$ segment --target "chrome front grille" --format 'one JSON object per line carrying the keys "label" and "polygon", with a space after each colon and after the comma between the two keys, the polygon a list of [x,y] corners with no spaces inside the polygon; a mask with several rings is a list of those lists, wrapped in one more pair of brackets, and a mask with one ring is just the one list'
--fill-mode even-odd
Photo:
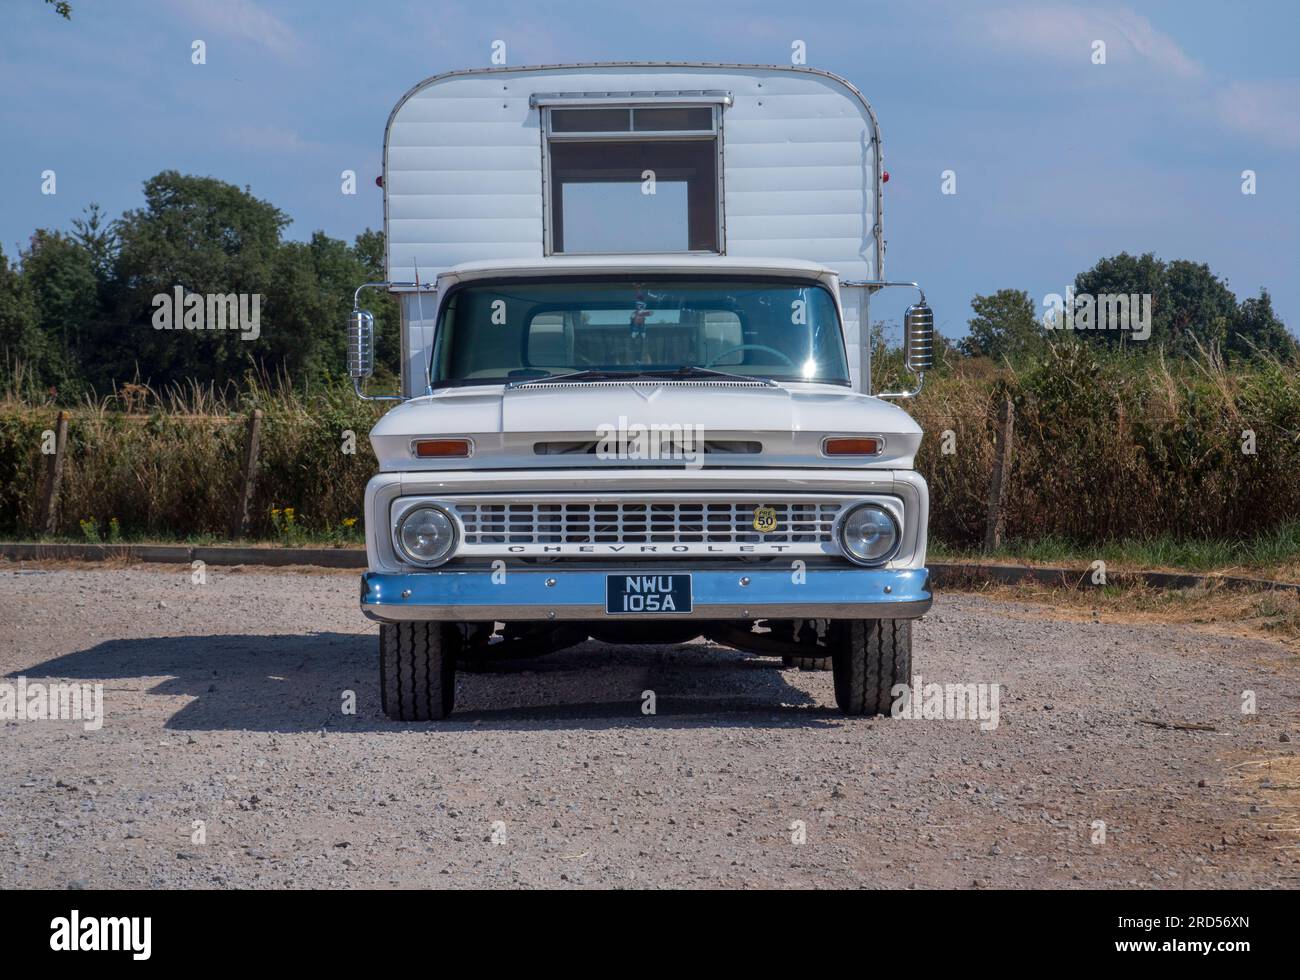
{"label": "chrome front grille", "polygon": [[837,518],[847,505],[860,499],[814,495],[773,499],[747,495],[695,497],[644,495],[628,498],[538,495],[525,498],[446,499],[446,503],[461,526],[460,555],[540,555],[590,557],[702,554],[839,554],[835,536]]}

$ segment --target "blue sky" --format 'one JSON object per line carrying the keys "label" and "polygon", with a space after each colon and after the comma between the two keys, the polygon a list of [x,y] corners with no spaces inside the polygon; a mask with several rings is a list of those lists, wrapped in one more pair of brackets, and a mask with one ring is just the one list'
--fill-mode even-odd
{"label": "blue sky", "polygon": [[[890,182],[884,197],[889,276],[922,279],[943,332],[964,335],[972,295],[1015,286],[1041,301],[1101,257],[1125,250],[1207,262],[1242,297],[1267,286],[1293,334],[1300,323],[1300,73],[1296,55],[1300,24],[1294,3],[1153,2],[1124,4],[1061,2],[726,3],[674,2],[349,3],[255,0],[74,0],[71,24],[35,0],[6,0],[0,23],[0,245],[11,258],[35,227],[66,228],[86,203],[97,201],[112,215],[140,204],[142,181],[168,167],[247,185],[294,217],[289,236],[303,239],[317,229],[344,239],[383,222],[378,175],[384,124],[394,103],[414,82],[441,71],[488,64],[493,40],[505,40],[510,65],[599,60],[684,60],[789,63],[791,41],[805,41],[809,64],[842,74],[864,91],[879,115]],[[348,168],[359,173],[359,194],[342,196],[338,174]],[[40,193],[44,169],[58,173],[57,195]],[[957,195],[940,194],[941,172],[957,173]],[[1241,172],[1257,172],[1258,194],[1241,194]],[[1091,64],[1092,41],[1106,41],[1107,64]],[[194,39],[207,45],[207,65],[190,64]]]}

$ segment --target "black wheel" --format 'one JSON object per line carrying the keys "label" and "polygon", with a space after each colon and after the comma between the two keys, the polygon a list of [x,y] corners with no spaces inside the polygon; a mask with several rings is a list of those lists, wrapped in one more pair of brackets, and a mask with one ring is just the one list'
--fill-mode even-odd
{"label": "black wheel", "polygon": [[845,715],[888,714],[895,699],[890,690],[897,684],[911,684],[911,620],[853,620],[837,622],[833,658],[833,677],[836,703]]}
{"label": "black wheel", "polygon": [[826,671],[832,669],[832,657],[828,656],[815,657],[811,656],[782,656],[783,667],[790,668],[797,668],[803,671]]}
{"label": "black wheel", "polygon": [[387,717],[403,721],[423,721],[444,719],[452,712],[454,704],[456,660],[460,635],[454,624],[431,622],[405,622],[398,624],[380,624],[380,682],[382,707]]}

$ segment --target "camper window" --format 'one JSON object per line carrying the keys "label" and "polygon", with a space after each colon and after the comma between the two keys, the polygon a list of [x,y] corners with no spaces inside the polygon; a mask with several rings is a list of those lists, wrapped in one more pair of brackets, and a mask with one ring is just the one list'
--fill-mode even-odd
{"label": "camper window", "polygon": [[719,162],[720,106],[545,108],[546,164],[549,181],[547,208],[548,253],[578,253],[721,252]]}

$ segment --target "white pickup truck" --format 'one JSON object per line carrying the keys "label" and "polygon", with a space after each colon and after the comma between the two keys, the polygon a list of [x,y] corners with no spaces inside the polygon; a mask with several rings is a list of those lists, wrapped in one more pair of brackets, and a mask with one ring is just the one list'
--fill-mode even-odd
{"label": "white pickup truck", "polygon": [[[831,658],[836,702],[847,715],[889,712],[895,685],[911,681],[911,622],[929,609],[926,483],[912,466],[923,433],[909,415],[884,399],[914,396],[932,359],[933,315],[922,296],[904,315],[905,362],[917,377],[914,390],[872,395],[866,327],[869,296],[896,283],[883,281],[882,160],[876,117],[859,92],[844,80],[817,69],[697,64],[619,63],[472,70],[431,77],[403,96],[387,122],[383,178],[388,279],[359,287],[349,330],[349,369],[359,396],[399,401],[371,431],[380,472],[368,483],[365,505],[368,570],[361,579],[360,609],[380,624],[380,687],[385,713],[402,720],[444,719],[453,709],[457,664],[548,652],[594,638],[617,643],[682,642],[702,635],[738,649],[790,658]],[[374,360],[374,321],[359,298],[371,286],[396,294],[401,311],[402,393],[367,395]]]}

